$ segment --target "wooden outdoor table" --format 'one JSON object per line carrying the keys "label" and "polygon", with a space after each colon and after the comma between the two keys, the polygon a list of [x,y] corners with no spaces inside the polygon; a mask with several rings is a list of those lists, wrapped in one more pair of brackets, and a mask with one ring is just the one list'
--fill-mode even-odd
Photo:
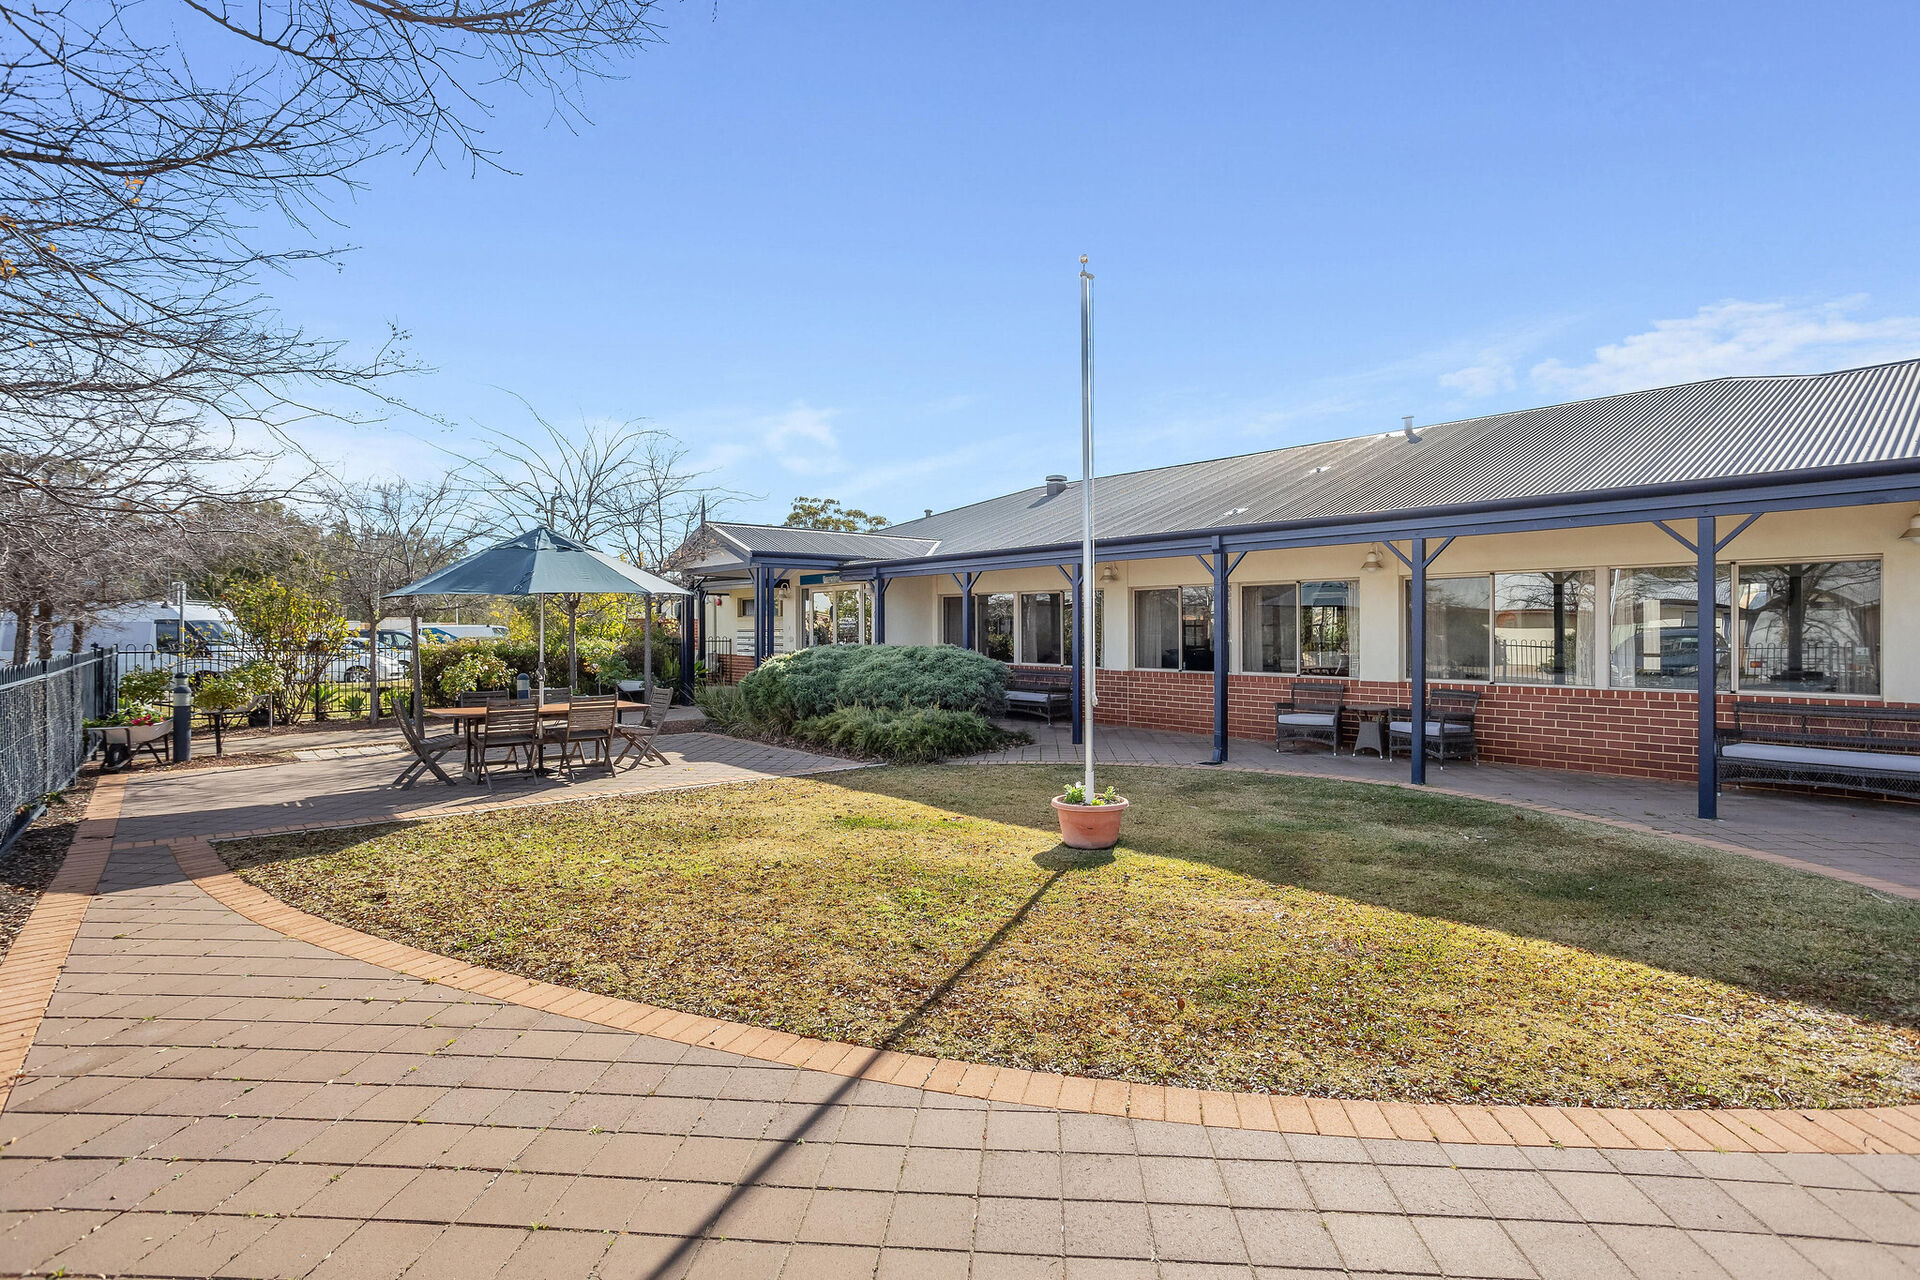
{"label": "wooden outdoor table", "polygon": [[[458,723],[467,724],[484,718],[489,708],[485,706],[430,708],[424,713],[428,716],[452,720]],[[541,716],[564,716],[568,710],[569,702],[544,703],[538,708]],[[646,704],[621,700],[616,705],[616,712],[646,710]],[[508,709],[524,709],[525,704],[516,702],[505,704]]]}
{"label": "wooden outdoor table", "polygon": [[[472,742],[475,724],[483,722],[490,707],[480,706],[428,708],[425,716],[452,721],[468,739],[468,761],[462,772],[473,773]],[[564,718],[570,704],[566,702],[542,703],[538,710],[541,717]],[[620,714],[630,711],[646,711],[646,704],[623,700],[616,702],[616,724]],[[542,762],[536,772],[544,772],[544,743],[537,749]],[[508,709],[525,709],[526,703],[510,702],[504,705]]]}

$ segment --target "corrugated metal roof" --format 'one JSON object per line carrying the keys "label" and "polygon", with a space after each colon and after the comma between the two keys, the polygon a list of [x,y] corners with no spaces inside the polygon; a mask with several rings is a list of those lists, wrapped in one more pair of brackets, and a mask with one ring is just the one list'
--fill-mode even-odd
{"label": "corrugated metal roof", "polygon": [[878,559],[901,558],[929,554],[934,548],[933,541],[925,538],[897,536],[891,533],[859,533],[710,521],[707,527],[742,549],[762,553]]}
{"label": "corrugated metal roof", "polygon": [[[1544,498],[1920,457],[1920,359],[1817,375],[1724,378],[1416,428],[1418,444],[1392,432],[1096,478],[1096,536],[1105,539],[1511,499]],[[1079,537],[1079,481],[1053,497],[1039,486],[895,526],[888,534],[938,542],[938,554],[968,554],[1074,542]]]}

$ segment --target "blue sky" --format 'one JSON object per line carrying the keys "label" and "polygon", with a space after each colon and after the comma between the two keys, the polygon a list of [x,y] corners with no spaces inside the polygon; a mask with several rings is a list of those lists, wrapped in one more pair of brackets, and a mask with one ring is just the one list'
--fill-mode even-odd
{"label": "blue sky", "polygon": [[275,284],[285,315],[320,332],[371,339],[396,320],[436,372],[403,389],[411,401],[460,425],[310,430],[314,448],[356,470],[413,472],[469,445],[473,424],[524,424],[515,393],[558,420],[642,418],[681,437],[720,483],[767,497],[733,514],[777,521],[794,493],[835,496],[901,520],[1078,470],[1077,255],[1091,254],[1098,292],[1100,469],[1116,471],[1344,435],[1720,374],[1812,371],[1920,354],[1920,94],[1911,68],[1920,8],[1903,5],[1238,5],[785,4],[722,0],[666,7],[666,40],[583,94],[590,122],[570,131],[539,104],[504,96],[489,134],[517,175],[382,164],[365,193],[335,209],[356,252],[343,270]]}

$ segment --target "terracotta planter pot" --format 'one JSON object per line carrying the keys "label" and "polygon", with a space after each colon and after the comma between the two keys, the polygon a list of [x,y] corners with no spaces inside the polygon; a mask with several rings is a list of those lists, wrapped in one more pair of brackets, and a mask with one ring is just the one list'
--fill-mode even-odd
{"label": "terracotta planter pot", "polygon": [[1070,804],[1060,795],[1051,800],[1056,811],[1063,843],[1072,848],[1094,850],[1111,848],[1117,841],[1122,819],[1130,803],[1124,798],[1102,805]]}

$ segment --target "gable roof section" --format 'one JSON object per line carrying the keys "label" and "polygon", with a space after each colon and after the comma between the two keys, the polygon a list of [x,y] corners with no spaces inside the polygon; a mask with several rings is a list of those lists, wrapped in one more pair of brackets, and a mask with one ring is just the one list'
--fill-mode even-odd
{"label": "gable roof section", "polygon": [[704,529],[716,537],[706,562],[744,563],[750,555],[820,557],[848,560],[893,560],[928,555],[937,549],[937,541],[924,538],[895,536],[891,534],[818,530],[727,522],[708,522]]}
{"label": "gable roof section", "polygon": [[[1725,378],[1415,428],[1418,444],[1397,431],[1096,478],[1096,537],[1110,539],[1328,517],[1370,515],[1488,501],[1554,497],[1920,458],[1920,359],[1827,374]],[[896,526],[888,533],[936,541],[941,556],[1073,543],[1079,539],[1080,481],[1051,498],[1038,486]]]}

